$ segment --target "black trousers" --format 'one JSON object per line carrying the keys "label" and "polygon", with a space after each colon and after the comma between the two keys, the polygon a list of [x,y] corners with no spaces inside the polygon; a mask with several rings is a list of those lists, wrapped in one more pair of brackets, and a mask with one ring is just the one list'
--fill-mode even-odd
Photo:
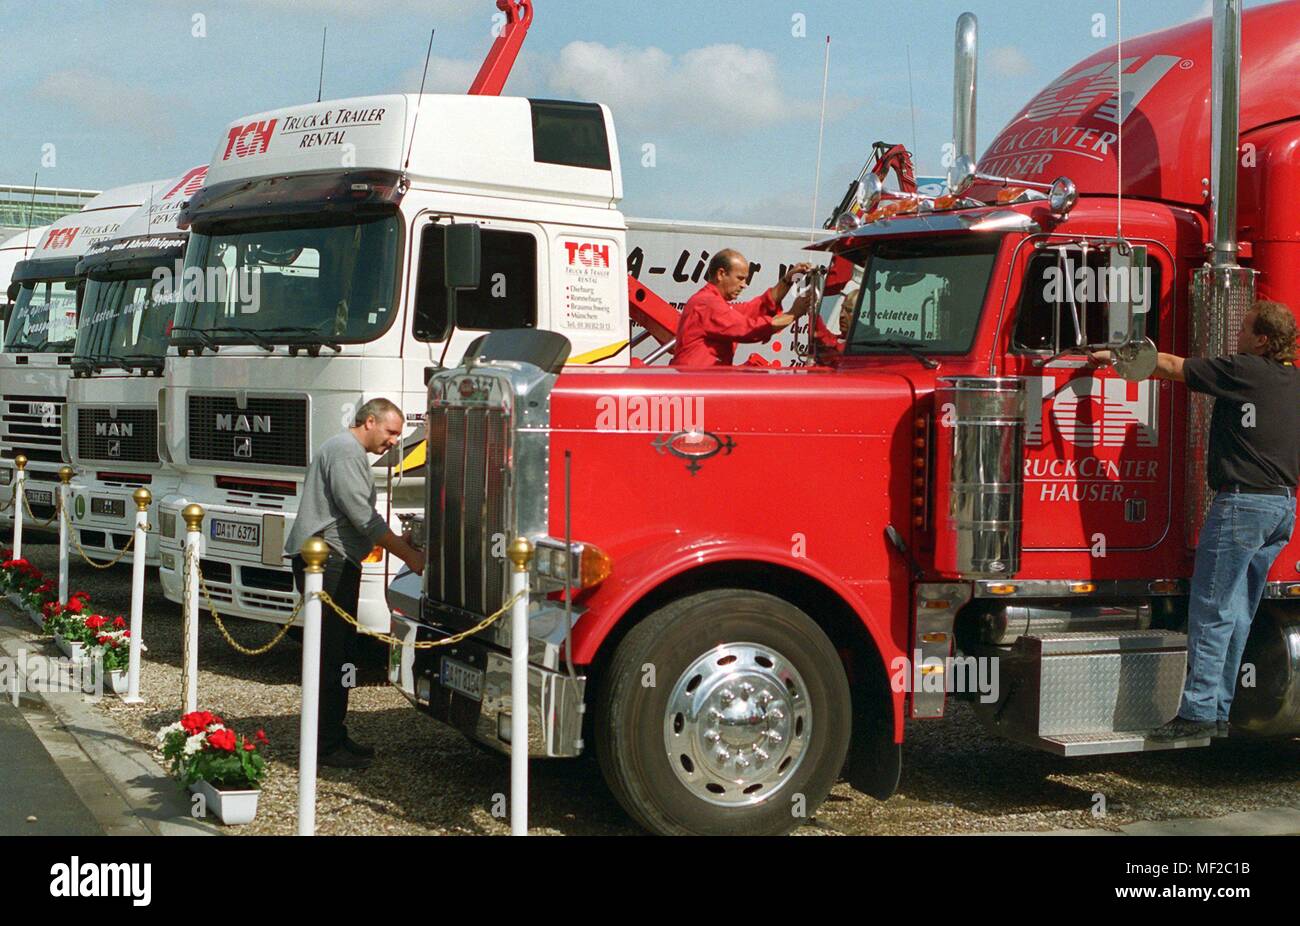
{"label": "black trousers", "polygon": [[[358,639],[355,628],[340,617],[329,606],[321,605],[321,646],[318,729],[318,754],[326,754],[342,746],[347,736],[346,719],[349,689],[345,682],[355,683]],[[332,551],[324,570],[323,590],[342,608],[354,617],[357,613],[361,575],[361,567]],[[294,555],[292,565],[296,587],[301,594],[304,585],[305,562],[300,555]]]}

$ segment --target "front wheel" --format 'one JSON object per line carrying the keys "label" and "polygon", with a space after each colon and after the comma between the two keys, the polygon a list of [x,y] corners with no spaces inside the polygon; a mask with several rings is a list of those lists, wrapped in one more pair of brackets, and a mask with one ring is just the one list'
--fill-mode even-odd
{"label": "front wheel", "polygon": [[646,829],[661,834],[779,835],[806,821],[828,793],[844,763],[851,731],[851,700],[844,667],[826,634],[802,610],[772,595],[743,589],[724,589],[690,595],[656,611],[632,629],[613,655],[596,706],[595,745],[604,776],[621,805]]}

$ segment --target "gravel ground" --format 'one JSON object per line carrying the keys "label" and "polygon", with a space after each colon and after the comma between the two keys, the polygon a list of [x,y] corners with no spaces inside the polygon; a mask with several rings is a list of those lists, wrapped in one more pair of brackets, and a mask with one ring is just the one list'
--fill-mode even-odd
{"label": "gravel ground", "polygon": [[[1208,749],[1065,759],[989,737],[966,705],[957,705],[945,721],[909,724],[903,752],[903,779],[898,793],[886,802],[875,801],[840,783],[802,834],[941,834],[1119,826],[1141,820],[1215,816],[1270,807],[1300,807],[1300,737],[1280,741],[1218,740]],[[487,753],[409,706],[376,669],[362,674],[350,700],[349,729],[354,739],[377,746],[380,756],[366,772],[322,768],[318,788],[318,832],[325,834],[507,834],[508,822],[491,814],[509,792],[508,758]],[[199,703],[242,731],[267,730],[271,770],[254,824],[226,831],[238,835],[291,834],[295,829],[300,647],[288,638],[264,657],[243,657],[230,648],[210,619],[201,624]],[[530,821],[534,832],[550,834],[638,834],[607,790],[593,758],[579,760],[531,763]],[[180,608],[165,599],[152,571],[147,580],[144,638],[149,648],[142,669],[143,705],[127,706],[111,696],[100,702],[130,737],[152,751],[155,731],[176,719],[180,696]],[[73,564],[71,588],[87,590],[101,612],[129,611],[130,573],[126,565],[99,572],[78,562]],[[228,629],[246,647],[269,641],[275,626],[231,619]],[[25,553],[49,575],[57,571],[57,550],[54,544],[28,544]],[[1094,816],[1097,794],[1104,795],[1106,814]]]}

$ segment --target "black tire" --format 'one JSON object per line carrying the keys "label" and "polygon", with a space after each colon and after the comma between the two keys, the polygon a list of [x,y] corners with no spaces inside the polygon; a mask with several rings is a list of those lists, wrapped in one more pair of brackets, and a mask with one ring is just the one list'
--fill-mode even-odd
{"label": "black tire", "polygon": [[[834,784],[845,761],[851,733],[851,697],[844,667],[826,634],[803,611],[776,596],[744,589],[721,589],[691,595],[668,604],[632,628],[612,656],[596,701],[593,736],[603,775],[619,803],[645,830],[664,835],[774,835],[786,833],[810,818]],[[705,698],[708,691],[722,692],[717,680],[726,677],[722,658],[705,663],[706,681],[691,683],[684,674],[698,675],[697,667],[719,647],[745,643],[770,651],[795,670],[803,683],[778,690],[778,699],[799,688],[808,719],[808,728],[790,726],[782,737],[786,749],[801,748],[790,772],[769,741],[762,744],[772,763],[767,773],[786,775],[770,782],[771,791],[748,796],[738,783],[730,793],[715,779],[710,756],[689,753],[709,724],[702,721],[679,735],[682,698]],[[769,722],[730,719],[717,728],[742,736]],[[646,665],[654,667],[654,686],[646,686]],[[723,787],[712,800],[700,792]],[[722,798],[753,802],[720,805]],[[708,704],[717,705],[723,693],[709,696]],[[783,713],[795,714],[793,697]],[[705,716],[703,700],[695,713]],[[693,788],[682,776],[694,778]],[[747,748],[742,739],[738,756]]]}

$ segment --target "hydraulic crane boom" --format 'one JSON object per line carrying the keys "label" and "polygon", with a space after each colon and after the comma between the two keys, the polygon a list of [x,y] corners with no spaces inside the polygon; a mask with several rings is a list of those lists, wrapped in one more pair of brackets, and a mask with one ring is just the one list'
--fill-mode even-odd
{"label": "hydraulic crane boom", "polygon": [[532,0],[497,0],[497,6],[506,16],[505,26],[496,38],[486,58],[468,91],[469,95],[499,95],[505,85],[533,19]]}

